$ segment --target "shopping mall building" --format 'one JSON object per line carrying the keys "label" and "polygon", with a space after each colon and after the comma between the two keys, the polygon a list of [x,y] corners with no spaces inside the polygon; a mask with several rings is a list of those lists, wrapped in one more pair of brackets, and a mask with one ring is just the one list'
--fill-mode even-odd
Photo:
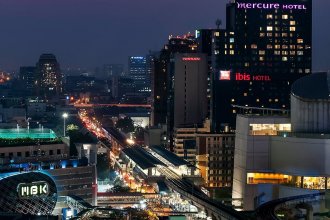
{"label": "shopping mall building", "polygon": [[311,75],[304,77],[294,83],[292,87],[291,98],[291,112],[290,116],[284,116],[281,111],[270,110],[271,114],[254,114],[252,109],[249,110],[249,114],[242,115],[238,115],[236,125],[237,129],[235,143],[234,173],[233,186],[233,197],[235,206],[245,210],[253,210],[261,204],[277,198],[306,194],[330,188],[330,73],[316,73]]}
{"label": "shopping mall building", "polygon": [[[70,206],[66,203],[70,200],[81,200],[85,204],[92,206],[96,205],[97,188],[96,173],[96,161],[82,153],[77,157],[70,157],[70,152],[69,147],[64,143],[50,130],[30,129],[10,130],[0,129],[0,189],[2,192],[0,196],[0,213],[16,213],[28,215],[61,215],[64,209]],[[84,149],[80,149],[82,152],[85,152]]]}

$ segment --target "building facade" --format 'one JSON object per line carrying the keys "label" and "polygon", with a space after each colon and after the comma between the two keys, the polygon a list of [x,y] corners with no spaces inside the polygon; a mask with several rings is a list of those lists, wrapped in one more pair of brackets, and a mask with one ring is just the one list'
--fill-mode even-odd
{"label": "building facade", "polygon": [[[214,31],[214,55],[215,55],[213,67],[214,73],[214,84],[216,105],[222,102],[225,107],[222,111],[219,106],[212,106],[220,111],[214,110],[217,130],[223,130],[221,123],[228,124],[233,128],[235,123],[234,117],[237,112],[236,106],[245,106],[288,109],[290,104],[289,100],[290,88],[293,82],[301,77],[310,74],[312,65],[311,59],[312,37],[312,1],[300,0],[291,0],[279,3],[267,0],[261,0],[256,2],[244,0],[240,0],[227,4],[227,23],[226,31]],[[231,35],[228,40],[223,37]],[[227,56],[231,57],[223,59]],[[226,97],[222,96],[226,93]]]}
{"label": "building facade", "polygon": [[36,79],[36,83],[38,90],[38,95],[46,97],[47,99],[51,98],[55,95],[59,95],[62,91],[62,76],[59,63],[57,61],[56,57],[52,54],[42,54],[39,59],[38,63],[36,64],[37,74]]}

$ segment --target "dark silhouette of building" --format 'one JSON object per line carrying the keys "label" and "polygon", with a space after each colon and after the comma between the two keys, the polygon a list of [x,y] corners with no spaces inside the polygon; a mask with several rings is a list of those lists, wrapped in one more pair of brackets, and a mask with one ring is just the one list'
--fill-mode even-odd
{"label": "dark silhouette of building", "polygon": [[47,99],[53,98],[54,96],[58,96],[62,91],[62,76],[59,63],[57,62],[56,57],[52,54],[42,54],[39,59],[38,63],[36,65],[36,84],[38,87],[38,95],[45,97]]}
{"label": "dark silhouette of building", "polygon": [[35,89],[36,71],[36,67],[32,66],[22,66],[24,67],[20,67],[19,79],[23,84],[23,88],[31,94],[33,93]]}

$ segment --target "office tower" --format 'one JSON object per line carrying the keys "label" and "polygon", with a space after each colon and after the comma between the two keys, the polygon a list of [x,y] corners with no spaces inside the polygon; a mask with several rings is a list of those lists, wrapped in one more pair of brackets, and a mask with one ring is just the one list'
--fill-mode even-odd
{"label": "office tower", "polygon": [[[278,3],[267,0],[261,0],[255,3],[247,0],[241,0],[228,4],[227,9],[227,27],[226,31],[214,31],[213,39],[214,43],[214,63],[213,67],[214,73],[213,82],[213,87],[215,91],[215,105],[212,109],[214,113],[213,118],[215,121],[215,130],[222,131],[229,127],[234,127],[234,117],[238,109],[234,106],[240,106],[249,107],[272,108],[281,108],[285,109],[289,108],[289,99],[290,89],[292,82],[301,77],[311,73],[312,13],[312,0],[290,0]],[[233,36],[227,40],[228,34]],[[222,56],[231,58],[223,59]]]}
{"label": "office tower", "polygon": [[173,66],[170,61],[176,53],[192,53],[196,51],[197,44],[194,37],[188,34],[188,35],[174,37],[170,35],[168,42],[160,52],[157,56],[154,57],[154,69],[151,76],[151,89],[152,87],[151,95],[152,105],[151,120],[151,124],[154,125],[163,124],[167,123],[169,128],[173,128],[173,118],[168,116],[168,103],[171,99],[173,91],[172,87],[173,75]]}
{"label": "office tower", "polygon": [[42,54],[39,59],[38,64],[37,62],[36,67],[37,75],[36,80],[38,87],[38,95],[40,95],[46,97],[47,99],[51,98],[55,95],[59,95],[62,91],[62,76],[59,63],[57,62],[56,57],[52,54]]}
{"label": "office tower", "polygon": [[135,56],[131,56],[130,58],[129,56],[129,65],[128,63],[129,69],[129,77],[134,80],[134,82],[136,86],[136,92],[139,93],[149,93],[150,91],[150,82],[149,84],[150,77],[148,77],[147,72],[146,57]]}
{"label": "office tower", "polygon": [[20,67],[19,79],[24,83],[24,88],[30,92],[32,93],[35,88],[36,69],[36,67],[32,66],[22,66],[24,67]]}
{"label": "office tower", "polygon": [[202,124],[206,117],[207,113],[207,60],[205,54],[193,53],[195,54],[176,54],[174,58],[174,123],[174,127],[188,126],[186,125],[192,126],[196,124]]}

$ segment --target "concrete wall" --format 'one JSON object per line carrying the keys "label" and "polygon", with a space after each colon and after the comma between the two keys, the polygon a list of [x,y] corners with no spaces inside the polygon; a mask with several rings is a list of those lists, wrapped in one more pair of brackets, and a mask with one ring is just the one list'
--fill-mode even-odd
{"label": "concrete wall", "polygon": [[326,100],[310,100],[302,99],[291,94],[291,114],[292,132],[319,133],[330,133],[330,99]]}
{"label": "concrete wall", "polygon": [[330,176],[330,139],[313,139],[307,138],[285,137],[272,137],[271,142],[271,168],[276,172],[288,174],[300,175],[307,176]]}

